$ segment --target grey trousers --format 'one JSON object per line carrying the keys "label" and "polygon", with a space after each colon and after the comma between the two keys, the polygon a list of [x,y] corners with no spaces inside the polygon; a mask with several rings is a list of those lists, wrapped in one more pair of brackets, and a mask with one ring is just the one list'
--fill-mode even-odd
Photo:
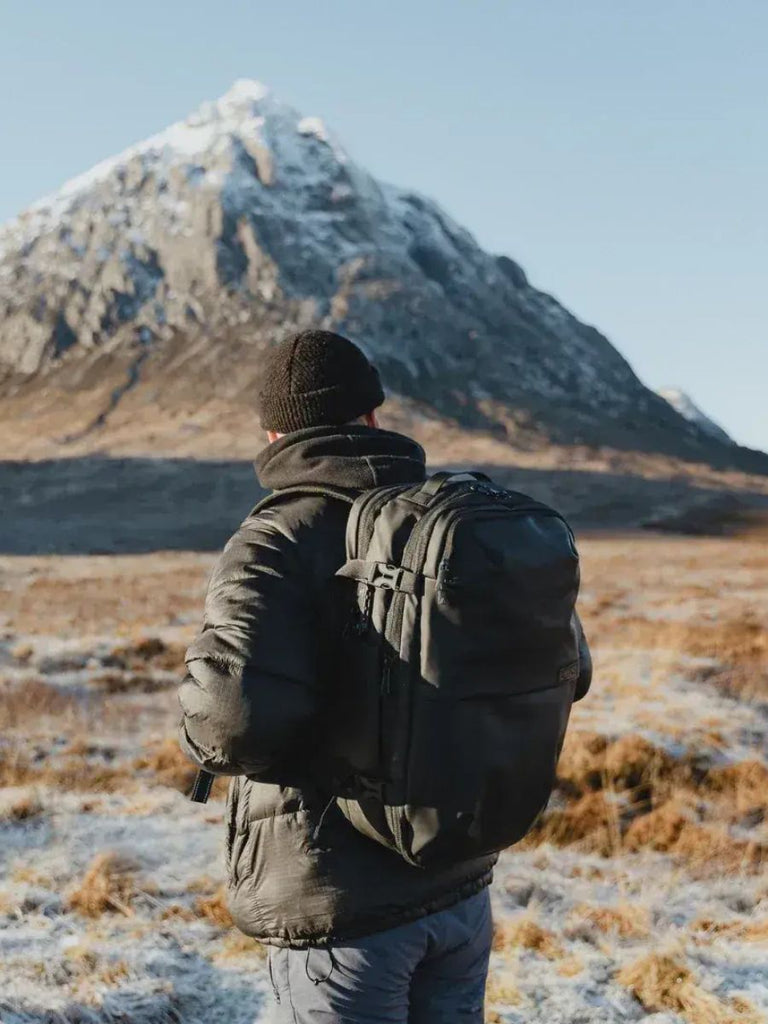
{"label": "grey trousers", "polygon": [[269,971],[276,1003],[271,1020],[278,1024],[385,1024],[482,1024],[484,1017],[484,994],[492,937],[492,924],[488,889],[447,909],[410,923],[334,947],[303,950],[270,948]]}

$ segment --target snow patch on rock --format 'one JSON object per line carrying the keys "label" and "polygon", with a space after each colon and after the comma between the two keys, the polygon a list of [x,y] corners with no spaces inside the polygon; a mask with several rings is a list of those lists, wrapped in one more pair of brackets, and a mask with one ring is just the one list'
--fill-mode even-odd
{"label": "snow patch on rock", "polygon": [[662,388],[658,392],[680,415],[690,422],[695,424],[712,437],[725,443],[731,444],[735,443],[725,430],[702,411],[687,393],[677,388]]}

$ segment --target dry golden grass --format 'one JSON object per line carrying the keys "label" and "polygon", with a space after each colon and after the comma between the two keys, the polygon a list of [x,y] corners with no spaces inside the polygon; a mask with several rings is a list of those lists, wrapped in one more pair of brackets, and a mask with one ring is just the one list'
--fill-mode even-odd
{"label": "dry golden grass", "polygon": [[202,917],[218,927],[225,929],[233,927],[233,921],[226,902],[226,888],[222,885],[211,895],[198,897],[195,901],[194,906],[198,916]]}
{"label": "dry golden grass", "polygon": [[646,813],[622,815],[611,796],[601,791],[588,794],[567,804],[564,808],[549,811],[542,816],[520,846],[528,849],[546,841],[557,846],[571,846],[606,857],[648,849],[668,853],[685,862],[688,868],[698,875],[725,870],[753,873],[762,870],[768,862],[768,845],[731,836],[724,825],[716,823],[703,825],[691,819],[684,804],[673,799]]}
{"label": "dry golden grass", "polygon": [[701,772],[691,759],[678,759],[638,735],[628,735],[612,740],[602,734],[573,731],[567,735],[558,766],[558,786],[566,795],[577,796],[604,789],[634,790],[636,796],[654,798],[655,802],[667,796],[673,787],[699,783]]}
{"label": "dry golden grass", "polygon": [[144,672],[149,667],[172,672],[182,675],[184,667],[185,646],[180,644],[170,644],[157,637],[148,637],[140,640],[133,644],[116,647],[104,661],[105,666],[136,672]]}
{"label": "dry golden grass", "polygon": [[558,959],[564,955],[562,946],[553,933],[545,929],[535,921],[532,915],[526,914],[513,919],[494,923],[493,949],[498,952],[506,952],[515,948],[523,948],[531,950],[551,960]]}
{"label": "dry golden grass", "polygon": [[558,846],[570,845],[608,857],[624,852],[651,849],[670,853],[685,860],[698,871],[711,862],[713,868],[754,871],[768,863],[768,845],[732,837],[727,826],[743,822],[746,816],[755,825],[768,815],[768,768],[755,759],[724,766],[711,766],[699,752],[677,758],[638,735],[628,735],[612,740],[600,733],[572,731],[567,737],[558,767],[558,789],[566,799],[565,805],[545,811],[521,845],[531,847],[546,841]]}
{"label": "dry golden grass", "polygon": [[18,883],[36,885],[44,887],[51,886],[54,880],[51,877],[32,865],[27,863],[19,863],[14,866],[10,876],[13,882]]}
{"label": "dry golden grass", "polygon": [[514,973],[508,970],[498,970],[492,969],[489,973],[486,984],[485,994],[486,1006],[486,1021],[500,1021],[504,1019],[492,1008],[496,1005],[500,1006],[509,1005],[519,1005],[523,998],[518,987]]}
{"label": "dry golden grass", "polygon": [[108,986],[113,986],[129,976],[129,968],[126,961],[105,957],[85,943],[79,945],[68,948],[64,959],[67,967],[67,972],[71,979],[86,978],[91,986],[96,983]]}
{"label": "dry golden grass", "polygon": [[101,809],[104,805],[104,801],[99,798],[95,799],[89,799],[83,800],[80,804],[80,811],[84,813],[92,813]]}
{"label": "dry golden grass", "polygon": [[267,956],[267,948],[260,942],[233,928],[222,940],[220,948],[214,955],[214,962],[224,962],[245,957],[252,959],[265,960]]}
{"label": "dry golden grass", "polygon": [[0,685],[0,731],[7,732],[18,730],[27,731],[30,727],[35,728],[43,717],[54,719],[60,724],[71,724],[83,712],[83,705],[74,694],[41,679],[31,678],[22,681],[6,682]]}
{"label": "dry golden grass", "polygon": [[95,857],[79,884],[70,891],[67,897],[67,907],[83,916],[94,918],[99,917],[106,912],[118,912],[130,917],[134,913],[131,904],[136,892],[134,881],[135,863],[113,852],[103,852]]}
{"label": "dry golden grass", "polygon": [[14,659],[20,664],[25,665],[29,663],[34,653],[34,647],[28,643],[22,642],[15,645],[9,652]]}
{"label": "dry golden grass", "polygon": [[[146,753],[134,761],[133,767],[138,770],[150,771],[157,784],[178,790],[186,795],[190,793],[198,770],[182,752],[176,739],[172,737],[166,738],[149,746]],[[226,776],[217,776],[214,781],[211,792],[211,798],[225,797],[229,780]]]}
{"label": "dry golden grass", "polygon": [[657,807],[674,797],[689,793],[726,805],[732,814],[738,815],[761,809],[768,812],[768,767],[756,758],[727,765],[711,765],[701,751],[693,751],[678,759],[641,736],[632,734],[613,739],[596,732],[571,731],[566,736],[557,770],[558,789],[567,797],[579,797],[605,790],[626,794],[630,799],[636,811]]}
{"label": "dry golden grass", "polygon": [[763,1024],[764,1019],[743,999],[734,999],[724,1002],[698,985],[691,971],[680,959],[668,954],[652,953],[621,969],[616,979],[631,991],[646,1010],[652,1013],[666,1011],[678,1012],[691,1024]]}
{"label": "dry golden grass", "polygon": [[163,679],[158,679],[147,673],[119,672],[106,672],[91,677],[88,682],[94,689],[107,696],[141,693],[147,694],[169,689],[176,684]]}
{"label": "dry golden grass", "polygon": [[712,939],[722,936],[726,936],[743,941],[768,945],[768,916],[756,919],[748,920],[714,921],[708,918],[699,918],[691,924],[691,930],[695,933],[702,933],[696,938]]}
{"label": "dry golden grass", "polygon": [[193,920],[199,916],[188,908],[178,903],[173,903],[164,907],[161,911],[159,915],[160,920]]}
{"label": "dry golden grass", "polygon": [[186,794],[190,792],[196,775],[196,768],[182,752],[176,740],[170,736],[163,740],[149,746],[146,753],[134,761],[134,768],[141,770],[148,770],[152,772],[158,784],[176,789]]}
{"label": "dry golden grass", "polygon": [[73,791],[86,791],[109,792],[126,791],[135,786],[135,781],[128,769],[106,765],[95,765],[78,756],[66,756],[32,761],[26,753],[15,747],[0,751],[0,786],[22,786],[32,784]]}
{"label": "dry golden grass", "polygon": [[28,757],[17,747],[11,747],[4,749],[0,749],[0,787],[6,787],[23,786],[39,780],[39,768],[31,765]]}
{"label": "dry golden grass", "polygon": [[737,817],[758,810],[764,815],[768,814],[768,766],[756,760],[749,760],[738,763],[714,767],[707,772],[706,785],[708,793],[722,796],[730,804]]}
{"label": "dry golden grass", "polygon": [[616,833],[613,820],[615,812],[602,792],[588,794],[568,804],[563,808],[548,811],[538,819],[529,833],[518,845],[522,848],[530,848],[545,842],[558,846],[574,845],[586,852],[595,852],[607,857],[620,852],[617,848]]}
{"label": "dry golden grass", "polygon": [[691,820],[686,811],[672,800],[661,807],[634,820],[629,826],[624,837],[624,847],[630,851],[649,849],[673,854],[685,860],[689,868],[700,871],[709,868],[713,871],[756,872],[768,863],[768,846],[757,842],[732,837],[724,827],[715,825],[701,825]]}
{"label": "dry golden grass", "polygon": [[605,857],[648,849],[671,854],[684,861],[690,869],[698,874],[727,870],[751,873],[760,871],[768,862],[768,846],[759,842],[735,838],[720,824],[701,825],[691,819],[684,806],[673,799],[649,812],[622,821],[612,801],[601,792],[586,795],[562,809],[554,810],[543,816],[520,846],[530,847],[546,841],[558,846],[573,845],[586,852],[593,852]]}
{"label": "dry golden grass", "polygon": [[62,753],[69,757],[91,757],[98,756],[110,761],[115,756],[115,747],[110,744],[102,743],[83,736],[78,736],[72,740]]}
{"label": "dry golden grass", "polygon": [[719,670],[703,669],[698,671],[697,676],[703,682],[715,686],[725,694],[734,698],[765,702],[768,698],[768,668],[763,667],[758,669],[744,665],[725,666]]}
{"label": "dry golden grass", "polygon": [[581,617],[588,623],[593,623],[607,613],[617,611],[626,606],[626,602],[628,595],[626,589],[615,587],[607,584],[602,587],[600,592],[591,601],[582,600],[581,609]]}
{"label": "dry golden grass", "polygon": [[[710,621],[677,621],[660,618],[622,617],[600,623],[600,629],[606,633],[611,644],[652,650],[664,647],[696,657],[707,657],[730,664],[754,664],[768,660],[768,641],[765,623],[753,612],[746,612],[742,617]],[[679,600],[675,592],[674,601]]]}
{"label": "dry golden grass", "polygon": [[0,891],[0,916],[8,916],[17,912],[19,908],[19,900],[11,893]]}
{"label": "dry golden grass", "polygon": [[192,881],[186,886],[189,893],[209,894],[213,892],[216,886],[216,882],[211,877],[206,875],[198,878]]}
{"label": "dry golden grass", "polygon": [[557,964],[556,968],[557,972],[560,976],[570,978],[578,976],[584,969],[584,961],[576,954],[563,957]]}
{"label": "dry golden grass", "polygon": [[162,625],[173,625],[178,615],[199,616],[206,579],[213,555],[164,552],[133,556],[97,556],[79,559],[53,558],[7,559],[4,564],[9,567],[8,628],[18,634],[33,635],[40,632],[40,623],[44,621],[46,632],[85,635],[114,633],[129,637],[138,635]]}
{"label": "dry golden grass", "polygon": [[739,617],[722,617],[712,621],[680,621],[644,618],[637,616],[615,617],[599,614],[591,621],[592,635],[598,637],[601,645],[655,651],[663,649],[673,654],[712,659],[721,667],[699,670],[698,675],[704,681],[713,683],[735,696],[751,699],[768,697],[768,622],[753,609],[748,609]]}
{"label": "dry golden grass", "polygon": [[45,807],[35,792],[19,795],[5,803],[0,803],[0,822],[23,822],[39,818],[45,813]]}
{"label": "dry golden grass", "polygon": [[569,916],[566,927],[568,932],[577,931],[586,925],[606,934],[613,934],[621,938],[643,938],[649,936],[651,928],[651,918],[648,908],[637,904],[626,904],[618,905],[591,906],[582,904],[575,906]]}

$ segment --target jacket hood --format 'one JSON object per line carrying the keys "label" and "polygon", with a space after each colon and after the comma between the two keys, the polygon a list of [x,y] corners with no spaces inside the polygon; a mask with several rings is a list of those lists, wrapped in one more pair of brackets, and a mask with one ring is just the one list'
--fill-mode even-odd
{"label": "jacket hood", "polygon": [[260,453],[255,462],[256,473],[262,487],[274,490],[304,484],[322,485],[364,490],[383,485],[417,482],[425,478],[425,451],[417,442],[399,433],[358,424],[315,427],[290,433],[270,444]]}

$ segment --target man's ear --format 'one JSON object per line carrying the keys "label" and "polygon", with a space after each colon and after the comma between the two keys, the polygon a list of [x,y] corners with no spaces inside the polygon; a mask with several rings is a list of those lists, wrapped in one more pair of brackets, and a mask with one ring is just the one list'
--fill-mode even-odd
{"label": "man's ear", "polygon": [[375,410],[363,415],[363,420],[366,425],[373,428],[378,428],[379,424],[377,418]]}
{"label": "man's ear", "polygon": [[284,435],[275,431],[267,430],[267,436],[269,443],[272,443]]}

